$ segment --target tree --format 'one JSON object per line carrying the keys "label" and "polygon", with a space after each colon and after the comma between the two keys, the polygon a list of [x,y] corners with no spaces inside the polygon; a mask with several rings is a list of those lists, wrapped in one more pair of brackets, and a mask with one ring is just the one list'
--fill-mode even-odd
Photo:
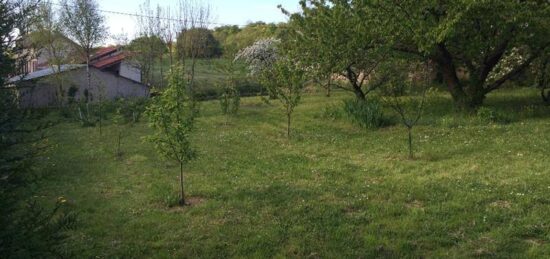
{"label": "tree", "polygon": [[141,36],[131,41],[128,47],[128,49],[134,53],[132,60],[135,66],[140,68],[142,75],[143,83],[148,84],[152,84],[155,82],[153,77],[155,64],[158,57],[162,56],[166,50],[164,42],[160,38],[156,36]]}
{"label": "tree", "polygon": [[306,82],[306,73],[300,63],[290,59],[285,53],[278,49],[279,40],[271,38],[258,41],[251,46],[240,51],[236,56],[236,60],[244,61],[253,76],[257,77],[267,90],[269,94],[280,102],[285,110],[287,121],[287,137],[290,138],[291,132],[291,116],[300,101],[302,92]]}
{"label": "tree", "polygon": [[482,104],[487,94],[502,87],[505,83],[527,68],[546,46],[550,44],[550,32],[547,19],[550,15],[550,3],[546,1],[508,1],[492,0],[484,1],[462,0],[458,1],[404,0],[393,0],[391,1],[370,1],[369,9],[375,10],[377,32],[394,50],[413,54],[433,61],[442,75],[444,81],[457,106],[462,109],[475,109]]}
{"label": "tree", "polygon": [[221,51],[219,42],[215,38],[210,30],[203,28],[194,28],[181,32],[177,40],[176,47],[176,51],[177,55],[180,60],[184,60],[186,58],[216,58],[221,56]]}
{"label": "tree", "polygon": [[242,70],[244,69],[239,62],[234,61],[234,62],[223,63],[219,63],[216,68],[216,70],[219,74],[223,75],[225,79],[218,83],[219,91],[220,91],[219,98],[221,109],[223,114],[227,116],[236,114],[240,106],[240,93],[238,87],[238,79],[244,74]]}
{"label": "tree", "polygon": [[235,25],[225,26],[219,27],[214,30],[214,35],[221,45],[223,56],[229,58],[234,58],[239,51],[253,44],[257,41],[262,39],[274,37],[277,38],[282,31],[283,24],[279,24],[258,22],[248,24],[244,27],[242,29]]}
{"label": "tree", "polygon": [[[102,42],[107,37],[107,30],[105,26],[105,18],[99,13],[97,1],[93,0],[63,0],[61,3],[62,7],[61,18],[66,34],[80,46],[80,50],[86,60],[87,84],[89,90],[91,86],[90,59],[94,51],[94,48]],[[99,113],[99,130],[100,136],[102,131],[102,89],[98,89]]]}
{"label": "tree", "polygon": [[[131,48],[136,55],[135,59],[142,72],[142,78],[144,79],[144,83],[164,87],[164,76],[163,65],[164,55],[167,51],[167,44],[164,40],[166,35],[167,30],[170,30],[171,21],[164,22],[163,11],[159,4],[155,8],[150,6],[150,0],[145,0],[143,4],[140,7],[140,16],[138,16],[138,38],[132,41]],[[157,63],[160,73],[160,77],[155,81],[155,68],[157,68]]]}
{"label": "tree", "polygon": [[107,30],[105,26],[105,18],[99,13],[97,1],[93,0],[63,0],[62,5],[61,18],[67,35],[79,45],[82,53],[86,60],[87,67],[88,87],[91,85],[89,67],[90,60],[95,48],[107,37]]}
{"label": "tree", "polygon": [[[265,39],[262,39],[243,49],[235,56],[234,62],[240,61],[247,65],[249,71],[249,75],[253,77],[260,78],[262,72],[271,69],[276,62],[279,58],[279,54],[278,47],[280,44],[280,40],[273,38],[269,38]],[[274,99],[275,97],[268,90],[269,97]],[[265,85],[263,88],[265,89]]]}
{"label": "tree", "polygon": [[[180,34],[192,30],[203,30],[207,29],[211,23],[211,6],[195,0],[179,0],[178,4],[178,8],[176,12],[177,16],[177,21],[174,25],[174,30],[179,33],[176,38],[180,38]],[[188,77],[188,88],[193,92],[195,81],[195,70],[198,56],[204,48],[204,42],[201,37],[189,37],[186,43],[188,46],[184,47],[189,49],[191,53],[188,71],[185,71]],[[186,65],[186,58],[184,54],[183,56],[179,56],[180,58],[179,63]],[[202,34],[196,34],[199,36]]]}
{"label": "tree", "polygon": [[[331,85],[352,92],[360,100],[365,100],[368,94],[382,85],[384,77],[375,73],[377,67],[385,58],[385,50],[374,33],[370,11],[362,7],[359,1],[334,1],[313,0],[309,1],[300,1],[301,9],[300,13],[291,14],[287,11],[281,8],[284,13],[291,17],[282,39],[284,48],[289,50],[295,60],[299,60],[315,78],[327,81],[329,89]],[[332,80],[334,76],[343,77],[348,81],[349,86],[338,85],[336,80]]]}
{"label": "tree", "polygon": [[276,61],[274,65],[269,69],[262,71],[260,76],[261,80],[268,90],[271,96],[275,96],[277,100],[281,103],[284,109],[287,120],[287,138],[290,138],[291,134],[291,118],[294,111],[300,102],[302,93],[306,83],[306,73],[295,61],[285,58]]}
{"label": "tree", "polygon": [[71,257],[62,253],[60,247],[68,237],[64,231],[75,228],[75,215],[63,209],[63,202],[58,202],[51,211],[40,206],[36,201],[28,197],[37,197],[28,187],[29,183],[38,177],[33,167],[45,147],[43,137],[36,137],[45,126],[40,123],[30,123],[32,114],[19,108],[15,91],[11,88],[7,88],[4,79],[14,73],[17,68],[16,56],[26,61],[25,54],[20,48],[19,42],[28,36],[28,29],[35,18],[34,11],[37,7],[38,1],[19,1],[0,0],[0,128],[0,216],[0,258],[63,257]]}
{"label": "tree", "polygon": [[408,60],[398,59],[391,63],[391,68],[386,68],[391,70],[392,75],[385,86],[387,97],[384,98],[386,102],[398,115],[402,124],[407,128],[408,136],[409,159],[414,159],[413,140],[413,128],[417,125],[421,118],[425,106],[426,94],[429,88],[431,81],[431,69],[429,64],[425,64],[407,61]]}
{"label": "tree", "polygon": [[149,124],[156,132],[148,138],[155,146],[158,152],[166,158],[170,159],[179,163],[180,169],[180,205],[185,206],[184,181],[184,165],[195,158],[195,150],[192,148],[190,139],[197,111],[195,103],[188,90],[186,80],[184,80],[185,70],[182,65],[176,65],[172,69],[168,77],[168,87],[162,95],[154,99],[152,104],[148,108],[146,112],[150,120]]}
{"label": "tree", "polygon": [[38,51],[38,55],[42,55],[46,57],[49,65],[54,73],[54,84],[58,85],[57,97],[59,106],[62,106],[64,101],[64,79],[60,69],[62,65],[67,63],[72,59],[71,55],[74,48],[73,43],[64,36],[62,32],[62,25],[57,16],[50,3],[41,3],[38,9],[37,20],[34,26],[34,32],[30,34],[30,40],[32,43],[32,47]]}
{"label": "tree", "polygon": [[29,28],[32,23],[27,20],[34,19],[34,15],[32,15],[32,10],[36,7],[38,3],[34,1],[14,0],[0,0],[0,74],[0,87],[5,88],[5,78],[14,74],[20,66],[26,65],[26,63],[29,52],[24,51],[21,41],[28,35]]}

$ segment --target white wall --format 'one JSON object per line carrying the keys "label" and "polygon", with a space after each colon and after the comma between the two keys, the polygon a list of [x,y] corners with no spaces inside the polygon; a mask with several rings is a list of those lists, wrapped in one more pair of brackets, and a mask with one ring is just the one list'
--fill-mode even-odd
{"label": "white wall", "polygon": [[120,70],[119,75],[121,76],[137,82],[142,82],[141,79],[141,71],[137,68],[133,66],[127,62],[126,61],[122,61],[122,63],[120,65]]}
{"label": "white wall", "polygon": [[[91,68],[91,86],[89,89],[87,85],[86,67],[62,73],[64,103],[67,103],[69,88],[74,87],[77,91],[74,100],[85,100],[85,93],[88,92],[88,101],[93,102],[98,102],[100,95],[100,91],[102,100],[114,100],[118,98],[145,98],[149,96],[149,88],[144,85],[113,74],[109,72],[103,72],[95,68]],[[20,105],[25,108],[35,108],[53,106],[58,105],[58,98],[60,90],[57,78],[53,76],[49,76],[36,81],[27,81],[18,86],[19,90]]]}

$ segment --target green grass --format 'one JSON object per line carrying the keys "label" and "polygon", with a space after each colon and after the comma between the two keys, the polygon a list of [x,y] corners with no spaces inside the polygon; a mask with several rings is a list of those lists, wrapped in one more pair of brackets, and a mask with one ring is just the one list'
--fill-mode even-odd
{"label": "green grass", "polygon": [[61,196],[68,198],[68,205],[79,213],[79,228],[72,233],[67,247],[79,257],[242,257],[401,258],[477,257],[550,258],[550,109],[538,105],[537,92],[532,90],[499,91],[488,98],[487,105],[511,117],[512,123],[500,124],[480,121],[474,117],[454,114],[449,96],[443,94],[431,97],[422,124],[415,129],[417,160],[407,160],[406,130],[398,124],[377,130],[361,129],[344,120],[322,118],[324,107],[340,103],[349,94],[339,93],[333,98],[312,94],[295,111],[294,140],[285,139],[285,120],[281,108],[263,104],[259,98],[243,98],[239,115],[228,120],[220,114],[218,102],[203,102],[194,142],[200,153],[198,159],[186,168],[187,194],[202,202],[187,208],[168,208],[163,200],[177,194],[178,166],[160,158],[150,143],[143,142],[142,137],[152,133],[145,123],[125,128],[122,159],[115,158],[115,126],[107,126],[101,138],[97,128],[83,128],[74,123],[62,123],[49,130],[51,143],[57,143],[40,165],[46,176],[36,188],[36,196],[51,203]]}

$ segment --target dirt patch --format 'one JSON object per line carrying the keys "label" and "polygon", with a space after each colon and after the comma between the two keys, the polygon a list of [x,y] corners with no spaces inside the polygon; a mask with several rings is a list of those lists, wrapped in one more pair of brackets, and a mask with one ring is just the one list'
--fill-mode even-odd
{"label": "dirt patch", "polygon": [[206,199],[202,197],[187,197],[185,206],[176,206],[168,208],[169,211],[172,212],[181,212],[185,211],[190,208],[201,204],[206,201]]}
{"label": "dirt patch", "polygon": [[511,207],[511,202],[507,201],[499,200],[494,202],[493,202],[489,205],[492,207],[497,208],[510,209]]}
{"label": "dirt patch", "polygon": [[417,200],[413,200],[415,201],[408,202],[405,206],[410,209],[422,210],[422,211],[424,210],[424,206],[422,202]]}
{"label": "dirt patch", "polygon": [[200,204],[207,200],[206,199],[202,197],[190,197],[186,199],[186,206],[195,206]]}

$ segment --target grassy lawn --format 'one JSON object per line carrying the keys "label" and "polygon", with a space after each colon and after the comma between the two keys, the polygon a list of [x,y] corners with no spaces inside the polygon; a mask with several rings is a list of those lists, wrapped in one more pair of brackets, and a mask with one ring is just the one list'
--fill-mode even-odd
{"label": "grassy lawn", "polygon": [[375,130],[361,129],[343,120],[322,117],[324,108],[351,96],[340,92],[331,98],[313,94],[306,97],[296,111],[294,120],[295,138],[289,142],[285,137],[285,119],[280,107],[263,104],[259,98],[243,98],[239,116],[228,119],[220,114],[218,102],[203,102],[194,144],[200,151],[199,158],[187,167],[186,188],[196,205],[182,209],[169,207],[165,204],[177,198],[179,168],[171,162],[163,161],[143,138],[152,132],[145,123],[124,127],[123,158],[115,158],[116,126],[107,126],[101,138],[97,128],[82,128],[75,122],[62,123],[48,130],[52,143],[57,143],[40,166],[44,167],[45,179],[35,187],[38,198],[51,202],[66,196],[69,206],[79,213],[79,227],[73,232],[67,245],[78,257],[301,257],[324,258],[475,257],[550,258],[550,108],[534,105],[539,103],[537,92],[532,89],[494,92],[486,102],[514,118],[510,124],[482,123],[471,117],[454,114],[449,96],[442,94],[431,98],[421,125],[415,128],[417,159],[407,160],[406,131],[400,124]]}

